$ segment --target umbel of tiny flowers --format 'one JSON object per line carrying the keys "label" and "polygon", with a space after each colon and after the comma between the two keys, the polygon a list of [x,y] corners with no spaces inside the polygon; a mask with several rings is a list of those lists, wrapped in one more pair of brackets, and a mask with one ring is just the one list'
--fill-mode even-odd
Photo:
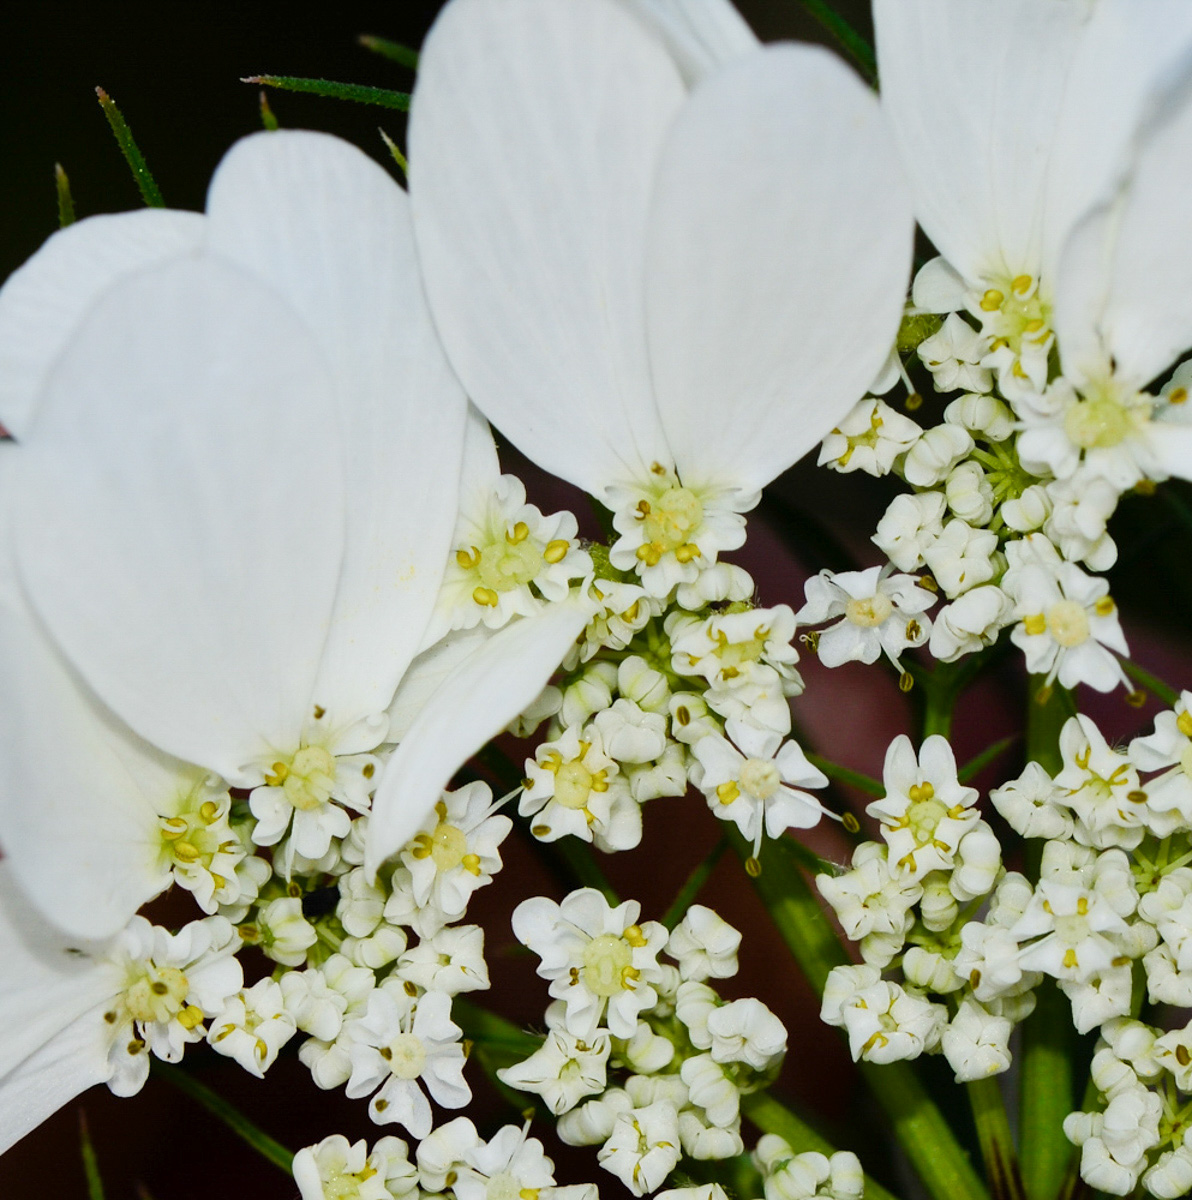
{"label": "umbel of tiny flowers", "polygon": [[[28,323],[29,296],[40,294],[42,322],[8,391],[19,441],[7,449],[11,489],[6,520],[30,605],[57,645],[50,651],[17,602],[4,605],[5,674],[29,686],[5,691],[6,719],[20,734],[6,758],[0,836],[22,883],[53,918],[82,937],[110,934],[163,886],[162,840],[179,845],[177,805],[206,771],[249,789],[259,845],[284,843],[283,856],[317,858],[348,831],[347,808],[366,809],[384,774],[372,752],[385,740],[393,691],[424,642],[454,529],[467,409],[422,302],[404,192],[360,151],[325,135],[291,132],[250,137],[229,151],[213,179],[206,216],[173,222],[131,213],[118,229],[137,229],[136,254],[108,244],[110,222],[50,243],[6,288],[0,310],[0,341]],[[446,705],[462,746],[420,736],[422,780],[391,780],[380,791],[377,834],[399,838],[376,853],[383,859],[419,826],[452,770],[536,693],[584,621],[569,613],[553,635],[545,628],[506,661],[498,634],[484,649],[504,667],[507,696],[477,699],[471,727],[456,696]],[[51,776],[42,757],[50,744],[66,746]],[[84,310],[63,294],[86,293]],[[415,794],[434,777],[424,805]]]}
{"label": "umbel of tiny flowers", "polygon": [[[744,541],[743,513],[756,503],[760,488],[812,447],[863,392],[888,354],[901,310],[910,246],[909,206],[874,97],[839,62],[805,46],[748,47],[737,22],[692,18],[720,60],[690,93],[667,46],[625,9],[646,10],[689,66],[692,38],[674,35],[681,6],[581,0],[561,6],[549,0],[453,0],[442,12],[423,49],[411,117],[411,194],[428,295],[451,359],[476,405],[536,462],[593,494],[614,512],[613,566],[638,571],[647,593],[663,597]],[[719,169],[707,171],[707,146],[720,147]]]}

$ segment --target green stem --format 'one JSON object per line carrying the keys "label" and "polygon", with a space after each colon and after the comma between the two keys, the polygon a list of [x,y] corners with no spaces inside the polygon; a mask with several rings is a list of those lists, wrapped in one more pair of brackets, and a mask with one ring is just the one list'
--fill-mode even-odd
{"label": "green stem", "polygon": [[59,223],[60,228],[64,228],[73,223],[76,218],[75,209],[68,176],[61,164],[55,164],[55,178]]}
{"label": "green stem", "polygon": [[292,1174],[293,1153],[257,1127],[237,1109],[222,1097],[181,1068],[154,1059],[152,1065],[153,1071],[208,1110],[259,1154],[288,1174]]}
{"label": "green stem", "polygon": [[855,62],[868,82],[874,84],[877,78],[877,68],[875,52],[867,40],[824,0],[800,0],[803,6],[839,43],[841,47]]}
{"label": "green stem", "polygon": [[1013,734],[997,741],[978,754],[962,766],[958,772],[958,780],[963,783],[967,782],[977,776],[986,767],[1019,741],[1019,734]]}
{"label": "green stem", "polygon": [[1025,1194],[1007,1114],[997,1079],[993,1076],[966,1083],[986,1173],[994,1200],[1023,1200]]}
{"label": "green stem", "polygon": [[93,1143],[91,1138],[85,1110],[80,1109],[78,1114],[79,1126],[80,1149],[87,1186],[88,1200],[105,1200],[105,1192]]}
{"label": "green stem", "polygon": [[405,67],[416,70],[419,58],[418,52],[411,48],[386,38],[368,34],[358,36],[358,43],[363,47],[378,55]]}
{"label": "green stem", "polygon": [[[830,1157],[837,1149],[768,1092],[758,1092],[741,1097],[741,1113],[763,1132],[775,1134],[783,1138],[796,1153],[814,1151]],[[864,1189],[865,1200],[897,1200],[892,1194],[866,1174]]]}
{"label": "green stem", "polygon": [[1179,698],[1179,693],[1172,687],[1144,668],[1130,660],[1123,658],[1120,662],[1127,675],[1135,682],[1141,685],[1151,692],[1158,698],[1168,705],[1174,705]]}
{"label": "green stem", "polygon": [[119,147],[133,175],[145,204],[151,207],[165,207],[165,200],[119,108],[103,88],[97,86],[96,91],[99,102]]}
{"label": "green stem", "polygon": [[[1019,1121],[1021,1172],[1029,1200],[1049,1200],[1058,1194],[1074,1150],[1062,1131],[1062,1122],[1071,1110],[1074,1087],[1072,1058],[1073,1036],[1069,1002],[1049,979],[1037,991],[1037,1007],[1024,1024]],[[1048,689],[1039,675],[1030,679],[1027,704],[1027,759],[1038,763],[1053,776],[1063,767],[1058,734],[1074,708],[1070,693],[1060,687]],[[1038,851],[1029,856],[1033,865],[1032,878],[1037,878]]]}
{"label": "green stem", "polygon": [[887,793],[884,784],[880,781],[862,773],[835,763],[818,754],[808,752],[806,756],[807,760],[831,779],[847,784],[865,793],[877,797],[882,797]]}
{"label": "green stem", "polygon": [[[857,1064],[863,1078],[891,1121],[904,1152],[935,1200],[987,1200],[988,1194],[944,1118],[907,1063],[875,1064],[864,1062]],[[830,969],[850,961],[834,930],[783,842],[765,841],[760,856],[761,872],[752,880],[777,929],[809,982],[821,996]],[[734,831],[729,832],[730,840],[743,861],[749,857],[752,847]]]}
{"label": "green stem", "polygon": [[693,869],[674,900],[661,919],[661,923],[669,930],[673,929],[682,919],[711,874],[727,847],[727,843],[721,838],[704,860]]}

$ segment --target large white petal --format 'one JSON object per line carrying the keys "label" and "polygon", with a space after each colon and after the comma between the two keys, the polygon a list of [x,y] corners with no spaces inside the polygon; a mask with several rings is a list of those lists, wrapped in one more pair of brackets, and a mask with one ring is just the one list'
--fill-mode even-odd
{"label": "large white petal", "polygon": [[[7,864],[0,866],[0,954],[5,968],[0,973],[0,1079],[82,1016],[109,1001],[115,992],[111,965],[94,962],[87,952],[95,946],[78,946],[46,923],[20,891]],[[92,1036],[102,1042],[103,1022],[97,1012]],[[7,1122],[0,1118],[0,1134],[7,1133]]]}
{"label": "large white petal", "polygon": [[1092,6],[1087,0],[875,0],[874,11],[882,102],[890,116],[913,193],[918,220],[942,255],[971,282],[990,274],[1036,274],[1042,255],[1044,194],[1050,157],[1070,68]]}
{"label": "large white petal", "polygon": [[[1185,201],[1192,184],[1192,81],[1191,77],[1157,101],[1116,197],[1089,214],[1068,239],[1061,261],[1055,319],[1064,370],[1078,382],[1113,361],[1119,378],[1141,387],[1172,364],[1192,342],[1192,209]],[[1187,466],[1175,473],[1189,474]]]}
{"label": "large white petal", "polygon": [[757,48],[759,44],[756,36],[729,0],[619,0],[625,7],[634,13],[660,35],[678,64],[685,79],[692,84],[722,65]]}
{"label": "large white petal", "polygon": [[668,454],[651,394],[645,344],[642,275],[648,202],[657,152],[685,92],[676,67],[661,44],[613,0],[503,0],[454,0],[442,12],[423,49],[410,126],[410,179],[417,241],[435,319],[452,361],[474,402],[500,430],[541,466],[598,495],[610,481],[634,477]]}
{"label": "large white petal", "polygon": [[104,1029],[101,1007],[97,1008],[64,1029],[0,1080],[0,1154],[7,1150],[75,1097],[90,1087],[107,1080],[110,1074],[105,1048],[96,1031]]}
{"label": "large white petal", "polygon": [[140,211],[86,218],[52,235],[33,257],[9,277],[0,291],[0,421],[15,437],[22,437],[36,408],[38,395],[52,366],[77,324],[104,291],[118,280],[138,270],[198,250],[205,224],[200,214],[149,208]]}
{"label": "large white petal", "polygon": [[259,134],[241,141],[225,156],[212,181],[208,202],[209,246],[275,287],[305,320],[332,368],[345,440],[347,500],[347,545],[340,590],[315,698],[340,725],[383,710],[416,650],[440,583],[454,526],[466,403],[432,326],[416,264],[407,196],[381,167],[352,145],[321,133],[287,131]]}
{"label": "large white petal", "polygon": [[41,412],[15,462],[18,560],[35,608],[96,693],[148,742],[237,782],[254,782],[242,769],[263,754],[293,747],[309,707],[335,592],[343,543],[341,459],[331,385],[309,333],[279,298],[241,272],[213,260],[180,260],[117,285],[81,327],[50,379]]}
{"label": "large white petal", "polygon": [[470,755],[502,730],[537,697],[590,617],[587,606],[570,600],[515,621],[492,636],[448,675],[409,727],[404,738],[384,768],[374,799],[368,830],[365,865],[371,876],[385,859],[397,852],[418,830],[454,774]]}
{"label": "large white petal", "polygon": [[[697,88],[672,127],[660,162],[648,241],[647,286],[649,345],[658,406],[681,477],[688,483],[717,482],[755,491],[797,460],[837,424],[872,382],[889,353],[901,318],[910,271],[914,221],[892,139],[876,98],[840,60],[820,49],[784,44],[755,52],[716,73]],[[715,169],[709,167],[709,147],[715,147]]]}
{"label": "large white petal", "polygon": [[432,695],[458,665],[471,657],[494,635],[494,631],[483,625],[474,628],[448,632],[416,657],[400,683],[388,711],[388,738],[395,743],[402,740]]}

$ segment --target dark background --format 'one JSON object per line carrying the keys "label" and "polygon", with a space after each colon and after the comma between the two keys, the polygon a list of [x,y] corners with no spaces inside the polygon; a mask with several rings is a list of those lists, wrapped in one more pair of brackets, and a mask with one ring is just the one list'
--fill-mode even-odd
{"label": "dark background", "polygon": [[[260,127],[256,90],[238,79],[259,72],[322,77],[407,90],[413,75],[355,45],[357,34],[374,33],[417,46],[440,5],[422,0],[337,5],[121,3],[91,6],[7,4],[0,26],[0,279],[26,259],[57,226],[53,166],[60,161],[70,175],[78,216],[137,207],[139,196],[95,100],[94,87],[103,86],[121,106],[170,206],[201,210],[208,177],[233,140]],[[292,1181],[249,1151],[209,1115],[161,1081],[153,1078],[139,1097],[119,1101],[100,1087],[71,1104],[0,1160],[0,1197],[6,1200],[80,1199],[86,1195],[78,1146],[78,1113],[88,1116],[109,1200],[186,1200],[218,1194],[234,1199],[287,1200],[297,1194]],[[787,1021],[792,1047],[779,1089],[845,1145],[860,1150],[887,1186],[898,1186],[896,1166],[872,1150],[878,1140],[839,1039],[816,1022],[816,1001],[795,971],[732,855],[719,864],[704,899],[745,932],[741,976],[723,987],[726,996],[758,995]],[[750,529],[750,542],[739,559],[759,580],[762,602],[801,604],[803,577],[828,563],[816,553],[815,522],[824,520],[864,566],[880,561],[867,539],[892,490],[888,482],[816,471],[806,463],[778,481]],[[1144,617],[1127,627],[1136,658],[1174,683],[1188,677],[1189,536],[1171,502],[1128,500],[1114,526],[1126,566],[1112,575],[1115,597]],[[808,690],[794,710],[803,729],[836,760],[876,775],[889,737],[913,729],[913,697],[903,697],[890,673],[854,665],[829,673],[803,660]],[[397,1129],[372,1126],[364,1103],[317,1090],[294,1054],[297,1038],[263,1083],[200,1046],[188,1054],[187,1064],[293,1150],[335,1132],[373,1140]],[[659,915],[720,831],[698,798],[651,803],[642,848],[601,862],[623,893],[643,900],[643,918]],[[560,897],[564,891],[515,834],[505,845],[506,869],[473,907],[484,914],[495,990],[484,998],[523,1024],[540,1024],[547,994],[508,932],[508,915],[519,900],[538,891]],[[270,101],[283,126],[331,130],[392,166],[377,133],[378,123],[404,146],[404,117],[392,111],[275,92]],[[1006,666],[967,696],[954,741],[960,762],[1020,725],[1025,682],[1011,655]],[[819,28],[794,0],[741,0],[740,7],[762,38],[818,38]],[[597,1180],[606,1198],[619,1192],[588,1149],[559,1156],[545,1129],[535,1128],[559,1163],[559,1182]],[[1080,702],[1112,733],[1134,733],[1154,714],[1084,693]],[[532,498],[546,508],[569,506],[582,513],[583,502],[526,468]],[[472,1067],[477,1123],[507,1118]],[[816,832],[818,850],[844,857],[829,831]],[[863,3],[842,6],[867,34]],[[930,398],[919,419],[939,419]],[[1018,770],[1012,754],[999,777]]]}

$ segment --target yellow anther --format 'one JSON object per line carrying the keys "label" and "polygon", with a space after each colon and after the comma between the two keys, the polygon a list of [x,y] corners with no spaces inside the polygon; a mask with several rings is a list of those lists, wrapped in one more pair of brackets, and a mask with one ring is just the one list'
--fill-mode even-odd
{"label": "yellow anther", "polygon": [[364,777],[370,779],[375,775],[375,763],[369,762],[364,764],[361,770]]}
{"label": "yellow anther", "polygon": [[434,806],[434,810],[440,822],[445,820],[448,815],[448,810],[446,804],[443,800],[438,800]]}
{"label": "yellow anther", "polygon": [[478,877],[481,873],[481,862],[478,855],[469,853],[465,855],[461,860],[460,865],[468,872]]}
{"label": "yellow anther", "polygon": [[1177,728],[1185,737],[1192,738],[1192,713],[1186,710],[1181,712],[1177,715],[1176,722]]}
{"label": "yellow anther", "polygon": [[518,1194],[520,1200],[539,1200],[539,1189],[535,1188],[521,1188]]}
{"label": "yellow anther", "polygon": [[570,544],[567,540],[561,539],[557,539],[549,542],[546,546],[543,552],[543,557],[547,563],[554,564],[560,562],[568,552]]}
{"label": "yellow anther", "polygon": [[1124,698],[1126,703],[1133,708],[1140,708],[1144,707],[1147,701],[1147,692],[1140,690],[1135,690],[1128,693]]}
{"label": "yellow anther", "polygon": [[464,570],[469,570],[475,568],[478,564],[480,560],[479,551],[474,548],[471,553],[465,550],[458,550],[455,556],[457,564]]}
{"label": "yellow anther", "polygon": [[1046,913],[1054,915],[1053,910],[1051,906],[1049,901],[1045,899],[1042,905],[1043,908]]}
{"label": "yellow anther", "polygon": [[201,856],[200,852],[194,845],[187,841],[179,840],[174,843],[173,850],[173,854],[176,859],[184,863],[192,863],[198,861]]}
{"label": "yellow anther", "polygon": [[545,761],[539,761],[539,766],[553,774],[557,774],[562,764],[562,755],[556,750],[551,750],[546,753]]}
{"label": "yellow anther", "polygon": [[1077,913],[1081,916],[1087,916],[1089,906],[1088,903],[1087,897],[1082,896],[1077,899]]}
{"label": "yellow anther", "polygon": [[647,500],[641,499],[636,506],[636,511],[639,519],[643,520],[651,514],[651,506]]}
{"label": "yellow anther", "polygon": [[1012,373],[1016,378],[1025,379],[1028,377],[1022,365],[1020,360],[1016,360],[1013,364],[1012,369]]}
{"label": "yellow anther", "polygon": [[995,311],[1000,308],[1003,303],[1005,298],[1003,293],[996,289],[989,289],[984,294],[979,305],[982,310],[989,312]]}
{"label": "yellow anther", "polygon": [[403,989],[408,996],[415,997],[418,995],[418,987],[410,980],[406,980],[403,985]]}
{"label": "yellow anther", "polygon": [[324,707],[320,705],[315,705],[313,709],[313,716],[316,721],[321,720],[325,715],[326,711]]}
{"label": "yellow anther", "polygon": [[689,543],[685,543],[676,548],[675,552],[675,558],[681,563],[685,564],[699,556],[700,552],[696,545]]}
{"label": "yellow anther", "polygon": [[878,1031],[873,1034],[865,1043],[862,1048],[862,1054],[877,1046],[885,1047],[889,1041],[888,1037],[882,1032]]}
{"label": "yellow anther", "polygon": [[1027,333],[1036,333],[1042,330],[1045,324],[1041,318],[1036,318],[1027,322],[1023,330]]}
{"label": "yellow anther", "polygon": [[907,411],[915,411],[921,407],[923,403],[923,396],[917,392],[913,392],[908,394],[904,401],[904,406]]}
{"label": "yellow anther", "polygon": [[218,815],[219,810],[219,806],[213,801],[208,800],[201,805],[199,809],[199,816],[205,823],[209,824],[215,821]]}
{"label": "yellow anther", "polygon": [[539,824],[531,827],[532,834],[537,837],[547,837],[551,832],[551,826]]}
{"label": "yellow anther", "polygon": [[850,444],[846,448],[838,457],[837,462],[842,467],[848,465],[854,451],[854,447]]}
{"label": "yellow anther", "polygon": [[265,783],[269,786],[281,786],[289,775],[289,768],[284,762],[278,761],[273,764],[272,773],[265,776]]}
{"label": "yellow anther", "polygon": [[472,597],[474,602],[482,606],[495,607],[499,604],[499,596],[495,590],[482,586],[478,586],[473,590]]}
{"label": "yellow anther", "polygon": [[939,588],[938,582],[930,574],[925,574],[918,579],[918,586],[922,587],[934,593],[938,594]]}
{"label": "yellow anther", "polygon": [[1190,1055],[1188,1048],[1182,1044],[1177,1044],[1175,1051],[1175,1056],[1178,1063],[1182,1066],[1187,1066],[1192,1059],[1192,1055]]}
{"label": "yellow anther", "polygon": [[691,717],[689,709],[685,706],[681,705],[676,708],[674,716],[676,721],[681,727],[685,727],[690,723]]}
{"label": "yellow anther", "polygon": [[1043,613],[1027,615],[1023,621],[1025,632],[1029,635],[1038,635],[1043,634],[1046,630],[1046,618]]}
{"label": "yellow anther", "polygon": [[432,852],[433,846],[431,837],[425,833],[419,833],[411,842],[411,853],[413,857],[420,860],[429,856]]}
{"label": "yellow anther", "polygon": [[925,781],[920,784],[912,785],[908,790],[908,797],[912,802],[917,803],[932,800],[935,794],[934,788],[930,781]]}
{"label": "yellow anther", "polygon": [[1138,789],[1134,789],[1127,793],[1127,799],[1133,803],[1140,804],[1147,802],[1147,794],[1144,790]]}
{"label": "yellow anther", "polygon": [[979,986],[981,979],[981,974],[980,970],[974,968],[970,974],[969,983],[974,990]]}
{"label": "yellow anther", "polygon": [[625,929],[622,936],[632,947],[639,948],[647,945],[647,940],[640,926],[634,923]]}
{"label": "yellow anther", "polygon": [[637,559],[649,566],[657,565],[661,558],[661,552],[651,542],[638,547],[636,554]]}
{"label": "yellow anther", "polygon": [[1011,283],[1012,290],[1021,295],[1029,291],[1033,282],[1031,275],[1021,274],[1013,279]]}
{"label": "yellow anther", "polygon": [[1100,616],[1110,616],[1114,612],[1116,607],[1115,603],[1111,597],[1107,595],[1097,600],[1094,606],[1095,613]]}
{"label": "yellow anther", "polygon": [[657,476],[665,476],[667,472],[666,468],[656,461],[653,461],[650,467],[650,471]]}
{"label": "yellow anther", "polygon": [[640,601],[635,600],[633,604],[620,615],[626,622],[631,623],[637,620],[640,609]]}
{"label": "yellow anther", "polygon": [[1182,404],[1186,402],[1188,397],[1187,389],[1183,387],[1177,387],[1168,394],[1167,399],[1170,404]]}
{"label": "yellow anther", "polygon": [[1074,948],[1068,948],[1065,952],[1063,959],[1063,966],[1068,969],[1074,969],[1079,966],[1076,952]]}
{"label": "yellow anther", "polygon": [[1091,744],[1087,744],[1082,751],[1077,752],[1074,757],[1074,760],[1079,769],[1087,771],[1091,757]]}
{"label": "yellow anther", "polygon": [[990,349],[995,351],[1010,345],[1007,339],[1003,337],[995,337],[991,342]]}
{"label": "yellow anther", "polygon": [[762,872],[762,868],[758,858],[751,856],[745,860],[744,868],[747,874],[752,878],[758,878]]}
{"label": "yellow anther", "polygon": [[608,791],[609,785],[607,779],[607,769],[602,769],[592,774],[591,781],[589,785],[591,791],[602,793]]}
{"label": "yellow anther", "polygon": [[912,690],[914,683],[913,677],[909,672],[905,671],[900,675],[899,682],[900,692],[907,693]]}
{"label": "yellow anther", "polygon": [[859,831],[860,827],[859,822],[855,815],[850,812],[842,813],[841,821],[844,828],[851,833],[855,833]]}
{"label": "yellow anther", "polygon": [[222,876],[217,873],[212,872],[211,875],[214,890],[218,891],[224,888],[228,881]]}
{"label": "yellow anther", "polygon": [[716,791],[718,798],[722,804],[728,805],[735,801],[740,795],[740,791],[736,782],[729,780],[717,786]]}
{"label": "yellow anther", "polygon": [[522,521],[518,521],[514,526],[512,530],[506,532],[506,540],[511,544],[516,545],[525,541],[529,536],[530,531],[528,525]]}
{"label": "yellow anther", "polygon": [[912,640],[919,637],[922,631],[920,623],[916,619],[912,619],[907,623],[906,630],[906,637]]}
{"label": "yellow anther", "polygon": [[203,1021],[203,1013],[201,1009],[194,1005],[188,1005],[179,1012],[176,1019],[187,1030],[191,1030],[197,1027]]}
{"label": "yellow anther", "polygon": [[640,977],[641,971],[631,966],[625,966],[621,972],[621,981],[622,987],[628,990],[633,990],[636,982]]}
{"label": "yellow anther", "polygon": [[162,837],[167,840],[177,839],[187,832],[188,825],[184,818],[178,817],[162,818],[161,823]]}

